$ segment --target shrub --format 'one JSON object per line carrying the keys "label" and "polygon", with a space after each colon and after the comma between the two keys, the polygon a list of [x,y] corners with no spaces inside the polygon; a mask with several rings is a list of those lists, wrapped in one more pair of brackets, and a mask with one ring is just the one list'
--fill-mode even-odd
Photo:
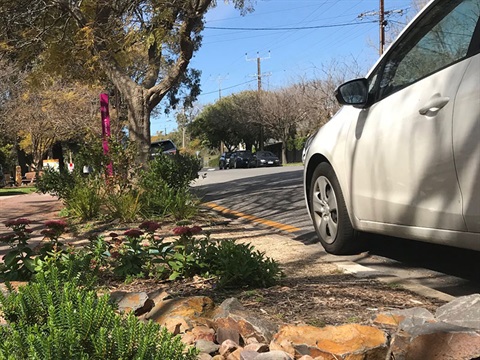
{"label": "shrub", "polygon": [[36,187],[38,192],[43,193],[47,193],[56,196],[60,199],[65,200],[70,197],[70,193],[75,186],[76,180],[76,176],[72,174],[65,170],[59,171],[50,168],[46,168],[43,175],[37,179]]}
{"label": "shrub", "polygon": [[69,193],[65,201],[69,214],[82,220],[90,220],[96,218],[99,214],[104,201],[103,192],[102,190],[105,185],[104,180],[100,178],[90,177],[80,179],[76,183],[72,190]]}
{"label": "shrub", "polygon": [[182,220],[189,219],[193,217],[198,214],[199,208],[199,200],[187,189],[180,189],[175,192],[170,192],[168,199],[167,208],[169,214],[172,215],[175,220]]}
{"label": "shrub", "polygon": [[262,287],[269,287],[274,285],[280,280],[282,273],[278,264],[272,259],[265,257],[265,254],[255,249],[251,244],[243,243],[236,243],[235,240],[215,240],[202,252],[199,261],[201,263],[208,264],[208,270],[210,274],[218,276],[218,286],[225,288],[234,288],[251,287],[255,288]]}
{"label": "shrub", "polygon": [[191,218],[198,214],[199,204],[198,199],[187,188],[177,189],[171,188],[167,183],[162,180],[159,180],[156,185],[153,185],[147,190],[146,186],[141,196],[141,207],[144,214],[148,216],[156,216],[163,217],[170,215],[176,220],[182,220]]}
{"label": "shrub", "polygon": [[136,220],[141,215],[142,211],[141,192],[131,188],[121,189],[114,189],[110,186],[110,191],[105,196],[105,205],[108,210],[108,217],[126,222],[131,222]]}
{"label": "shrub", "polygon": [[144,190],[141,194],[141,201],[143,210],[147,216],[155,216],[164,217],[168,212],[170,202],[175,190],[170,188],[163,180],[159,180],[155,182],[151,181],[145,182],[145,179],[142,179],[143,183],[142,186]]}
{"label": "shrub", "polygon": [[0,293],[0,303],[9,326],[0,327],[0,359],[116,359],[125,359],[194,360],[199,352],[193,348],[186,349],[179,337],[175,337],[157,324],[152,322],[142,323],[131,313],[123,318],[116,314],[108,294],[98,298],[94,291],[86,290],[75,278],[67,282],[61,281],[56,270],[47,275],[40,273],[32,283],[6,296]]}
{"label": "shrub", "polygon": [[193,181],[198,178],[198,173],[201,169],[200,161],[194,156],[186,154],[185,155],[179,154],[174,155],[158,154],[149,164],[149,169],[142,174],[141,178],[141,183],[145,190],[149,190],[155,187],[160,183],[165,182],[171,189],[185,189]]}

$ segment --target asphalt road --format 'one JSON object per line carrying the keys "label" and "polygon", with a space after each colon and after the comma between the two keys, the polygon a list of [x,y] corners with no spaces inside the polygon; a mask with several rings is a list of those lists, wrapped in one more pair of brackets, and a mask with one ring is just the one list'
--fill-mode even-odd
{"label": "asphalt road", "polygon": [[[202,172],[202,176],[196,182],[194,186],[205,202],[210,205],[257,223],[261,226],[268,225],[273,231],[281,231],[292,238],[307,244],[316,242],[316,236],[305,206],[302,183],[303,166],[287,166],[285,167],[249,169],[234,169],[228,170],[208,169]],[[363,239],[366,251],[358,255],[341,257],[328,255],[334,261],[350,260],[372,269],[384,276],[397,276],[454,296],[466,295],[480,292],[480,252],[472,251],[425,243],[369,234],[364,234]]]}

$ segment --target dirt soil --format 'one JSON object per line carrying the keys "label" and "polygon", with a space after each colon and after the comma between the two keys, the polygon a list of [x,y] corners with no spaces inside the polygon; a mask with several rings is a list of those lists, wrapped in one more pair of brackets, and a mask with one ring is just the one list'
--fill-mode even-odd
{"label": "dirt soil", "polygon": [[[210,232],[212,238],[231,239],[251,243],[254,247],[280,263],[285,276],[279,285],[264,289],[225,291],[215,290],[213,281],[198,279],[173,283],[169,282],[157,283],[151,280],[134,282],[130,284],[111,284],[111,290],[146,291],[164,290],[173,296],[209,296],[218,304],[228,297],[237,297],[247,309],[261,313],[265,317],[278,323],[307,324],[316,326],[337,325],[355,322],[365,324],[369,323],[374,315],[382,311],[418,307],[422,307],[434,312],[437,307],[443,305],[444,301],[424,297],[395,285],[384,283],[371,278],[358,278],[342,272],[336,265],[325,260],[319,244],[306,244],[292,239],[283,233],[276,233],[270,229],[259,229],[258,225],[253,225],[230,219],[223,218],[213,224],[202,224],[204,230]],[[161,230],[165,236],[171,236],[171,226],[166,225]]]}

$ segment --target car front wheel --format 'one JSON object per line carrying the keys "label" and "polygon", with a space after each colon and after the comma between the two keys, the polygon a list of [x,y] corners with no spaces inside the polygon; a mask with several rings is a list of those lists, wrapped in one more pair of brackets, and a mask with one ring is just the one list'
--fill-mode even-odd
{"label": "car front wheel", "polygon": [[327,252],[339,255],[355,253],[359,248],[357,239],[357,233],[352,227],[339,183],[334,171],[330,164],[326,163],[321,163],[315,170],[313,174],[309,194],[310,209],[312,216],[314,227],[321,243]]}

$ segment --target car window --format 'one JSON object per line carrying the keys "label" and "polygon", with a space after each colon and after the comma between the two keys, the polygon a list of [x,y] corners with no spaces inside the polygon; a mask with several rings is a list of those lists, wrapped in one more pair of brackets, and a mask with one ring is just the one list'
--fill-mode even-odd
{"label": "car window", "polygon": [[172,141],[166,140],[168,141],[161,141],[155,142],[151,144],[151,148],[152,152],[166,151],[171,150],[176,148]]}
{"label": "car window", "polygon": [[406,34],[385,59],[380,69],[383,75],[372,74],[369,82],[379,81],[379,96],[383,98],[425,77],[450,65],[466,57],[470,46],[475,28],[479,18],[480,9],[479,0],[457,0],[453,1],[444,1],[430,11],[413,26],[413,30]]}

